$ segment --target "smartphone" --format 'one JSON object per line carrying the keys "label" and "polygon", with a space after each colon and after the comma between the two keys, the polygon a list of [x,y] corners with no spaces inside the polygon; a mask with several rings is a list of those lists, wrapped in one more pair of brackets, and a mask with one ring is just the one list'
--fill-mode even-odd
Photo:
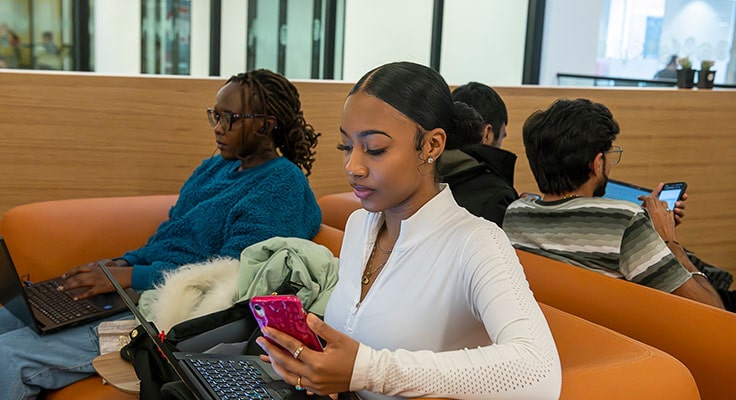
{"label": "smartphone", "polygon": [[289,335],[297,339],[307,347],[316,351],[323,351],[322,345],[315,333],[308,326],[306,320],[307,314],[303,308],[299,298],[295,295],[270,295],[268,296],[258,296],[252,297],[249,301],[249,305],[254,316],[261,330],[267,326],[276,329]]}
{"label": "smartphone", "polygon": [[668,206],[670,210],[674,210],[675,206],[675,202],[681,200],[682,196],[685,192],[688,185],[684,182],[665,183],[658,197],[661,201],[666,201]]}

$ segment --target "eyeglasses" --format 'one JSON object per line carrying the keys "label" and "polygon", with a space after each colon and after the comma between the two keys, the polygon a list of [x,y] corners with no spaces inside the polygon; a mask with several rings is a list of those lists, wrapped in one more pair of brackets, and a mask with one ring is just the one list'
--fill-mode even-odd
{"label": "eyeglasses", "polygon": [[229,131],[231,128],[233,123],[240,119],[256,118],[261,117],[265,117],[265,114],[237,114],[225,111],[221,111],[219,112],[212,108],[207,108],[207,115],[209,123],[213,129],[219,123],[225,131]]}
{"label": "eyeglasses", "polygon": [[623,150],[621,146],[612,146],[608,151],[604,152],[605,155],[614,153],[616,154],[610,158],[611,165],[616,165],[620,163],[622,155]]}

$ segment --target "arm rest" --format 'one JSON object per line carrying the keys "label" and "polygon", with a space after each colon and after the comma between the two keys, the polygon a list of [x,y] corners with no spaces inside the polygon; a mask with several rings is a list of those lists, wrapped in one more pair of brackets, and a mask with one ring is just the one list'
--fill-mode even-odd
{"label": "arm rest", "polygon": [[682,362],[692,372],[703,400],[733,398],[735,392],[732,381],[736,373],[736,348],[733,337],[736,330],[736,314],[661,291],[604,275],[524,251],[516,250],[531,288],[538,301],[611,329],[670,354]]}
{"label": "arm rest", "polygon": [[312,241],[326,247],[332,252],[335,257],[339,257],[344,233],[343,231],[321,223],[320,231],[312,238]]}
{"label": "arm rest", "polygon": [[326,195],[318,199],[318,203],[322,213],[322,223],[329,226],[342,230],[344,230],[349,216],[356,210],[362,208],[360,200],[355,196],[353,192],[344,192]]}
{"label": "arm rest", "polygon": [[689,370],[679,361],[667,353],[611,330],[544,304],[540,303],[553,335],[560,357],[562,369],[562,390],[560,399],[646,399],[661,398],[687,400],[700,398],[695,381]]}
{"label": "arm rest", "polygon": [[122,255],[126,251],[143,245],[161,223],[167,219],[169,210],[177,199],[177,195],[161,195],[63,200],[32,203],[15,207],[5,213],[0,227],[19,274],[30,274],[32,280],[37,281],[56,277],[71,267],[106,257],[111,258]]}

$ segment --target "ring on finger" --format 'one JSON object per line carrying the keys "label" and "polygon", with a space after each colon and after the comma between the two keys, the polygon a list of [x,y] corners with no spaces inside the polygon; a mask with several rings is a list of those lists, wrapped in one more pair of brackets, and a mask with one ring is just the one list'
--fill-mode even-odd
{"label": "ring on finger", "polygon": [[302,345],[294,351],[293,356],[295,359],[299,359],[299,357],[304,348],[304,346]]}
{"label": "ring on finger", "polygon": [[297,382],[295,386],[295,389],[297,390],[301,390],[305,389],[301,386],[301,376],[298,376]]}

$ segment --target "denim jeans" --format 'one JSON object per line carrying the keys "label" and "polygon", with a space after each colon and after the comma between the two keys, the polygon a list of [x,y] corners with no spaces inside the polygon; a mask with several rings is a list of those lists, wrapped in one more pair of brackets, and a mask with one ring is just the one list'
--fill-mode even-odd
{"label": "denim jeans", "polygon": [[63,387],[94,374],[92,361],[99,353],[96,329],[100,322],[110,320],[133,319],[132,314],[126,311],[91,323],[63,329],[56,333],[39,335],[32,329],[27,327],[12,314],[3,307],[0,307],[0,389],[0,397],[7,399],[34,399],[42,389],[55,389]]}

